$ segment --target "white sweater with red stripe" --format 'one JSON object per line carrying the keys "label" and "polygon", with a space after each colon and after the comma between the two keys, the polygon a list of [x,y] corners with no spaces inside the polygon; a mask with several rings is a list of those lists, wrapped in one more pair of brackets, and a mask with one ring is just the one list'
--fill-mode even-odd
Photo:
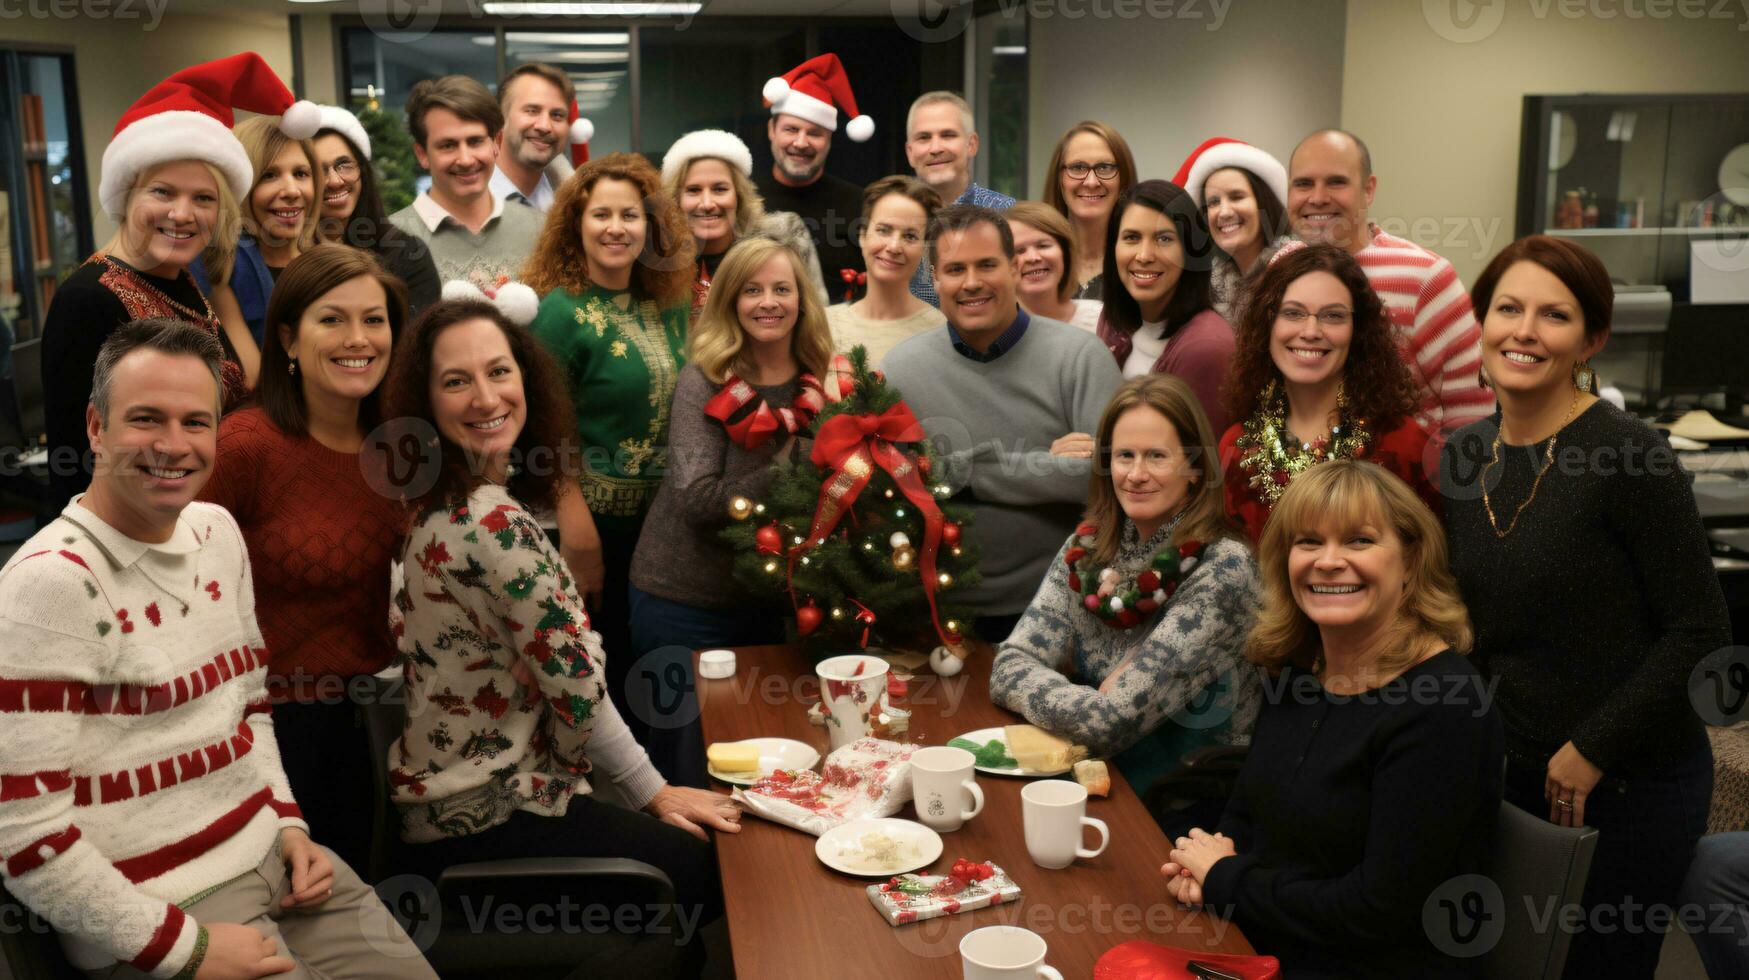
{"label": "white sweater with red stripe", "polygon": [[[1467,291],[1448,260],[1416,244],[1383,232],[1375,223],[1368,223],[1372,241],[1355,256],[1387,310],[1406,361],[1421,392],[1421,408],[1416,420],[1436,437],[1491,414],[1494,404],[1492,393],[1480,385],[1480,331]],[[1271,264],[1306,246],[1302,241],[1289,241],[1276,253]]]}
{"label": "white sweater with red stripe", "polygon": [[7,888],[57,929],[74,964],[92,970],[120,960],[159,978],[175,975],[193,953],[199,926],[178,906],[256,867],[286,826],[305,828],[280,763],[265,687],[267,653],[256,619],[248,560],[237,524],[220,506],[196,503],[185,508],[171,543],[149,546],[127,537],[75,502],[25,544],[0,572],[0,844]]}

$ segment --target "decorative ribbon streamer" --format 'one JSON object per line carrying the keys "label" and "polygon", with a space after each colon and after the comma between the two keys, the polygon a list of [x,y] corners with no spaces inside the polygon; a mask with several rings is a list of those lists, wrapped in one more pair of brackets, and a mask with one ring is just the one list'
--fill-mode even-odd
{"label": "decorative ribbon streamer", "polygon": [[933,626],[944,644],[953,646],[940,622],[935,595],[937,585],[936,560],[945,520],[914,461],[892,444],[924,441],[926,432],[903,401],[879,415],[837,415],[822,424],[816,436],[810,460],[830,474],[823,484],[814,520],[805,541],[790,553],[788,574],[792,580],[795,563],[802,553],[822,544],[854,504],[878,467],[888,473],[898,488],[924,518],[924,539],[918,564]]}
{"label": "decorative ribbon streamer", "polygon": [[833,359],[824,385],[811,373],[802,373],[799,378],[800,390],[791,405],[773,409],[753,387],[732,374],[727,376],[723,388],[705,404],[705,414],[720,421],[733,441],[749,450],[757,449],[781,430],[793,434],[807,427],[827,402],[836,402],[850,392],[852,371],[847,359],[840,355]]}

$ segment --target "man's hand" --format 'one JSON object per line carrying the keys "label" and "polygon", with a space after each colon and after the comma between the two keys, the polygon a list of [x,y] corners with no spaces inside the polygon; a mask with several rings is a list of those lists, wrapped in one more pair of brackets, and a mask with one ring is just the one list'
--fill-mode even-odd
{"label": "man's hand", "polygon": [[709,839],[701,824],[717,830],[732,833],[739,833],[741,809],[729,796],[700,789],[665,785],[644,809],[664,822],[681,828],[701,839]]}
{"label": "man's hand", "polygon": [[308,909],[320,905],[332,895],[333,866],[325,851],[313,843],[305,832],[296,828],[286,828],[281,833],[281,852],[291,877],[291,893],[282,901],[283,907]]}
{"label": "man's hand", "polygon": [[276,942],[254,927],[232,923],[202,923],[208,938],[207,950],[195,974],[196,980],[252,980],[256,978],[290,972],[296,964],[288,957],[279,955]]}

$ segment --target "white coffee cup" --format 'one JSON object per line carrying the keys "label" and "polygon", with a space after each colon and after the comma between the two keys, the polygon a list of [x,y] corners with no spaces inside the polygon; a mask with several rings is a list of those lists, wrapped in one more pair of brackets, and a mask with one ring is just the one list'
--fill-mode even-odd
{"label": "white coffee cup", "polygon": [[1058,970],[1043,963],[1047,950],[1046,941],[1029,930],[1014,926],[997,925],[977,929],[967,934],[960,943],[964,980],[1034,980],[1038,978],[1064,979]]}
{"label": "white coffee cup", "polygon": [[[953,832],[982,811],[985,802],[983,793],[974,776],[975,756],[970,752],[953,746],[933,746],[916,750],[910,761],[914,805],[919,821],[938,832]],[[971,802],[970,808],[963,808],[963,799],[969,794]]]}
{"label": "white coffee cup", "polygon": [[886,661],[874,656],[854,654],[828,658],[815,665],[820,684],[823,711],[831,749],[835,749],[870,734],[873,720],[886,712],[887,675],[890,668]]}
{"label": "white coffee cup", "polygon": [[[1024,835],[1029,854],[1038,866],[1049,869],[1062,869],[1078,858],[1093,858],[1102,853],[1109,844],[1109,829],[1103,821],[1085,816],[1087,790],[1076,782],[1050,779],[1033,782],[1022,789]],[[1091,826],[1098,830],[1101,839],[1096,849],[1090,850],[1081,847],[1083,826]]]}

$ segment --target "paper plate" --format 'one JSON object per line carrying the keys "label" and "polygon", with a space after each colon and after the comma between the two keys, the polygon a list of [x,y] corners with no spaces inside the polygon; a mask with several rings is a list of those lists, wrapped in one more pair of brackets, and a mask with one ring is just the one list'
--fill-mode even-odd
{"label": "paper plate", "polygon": [[707,772],[714,778],[733,785],[748,786],[777,769],[804,770],[813,768],[820,760],[819,752],[805,743],[791,739],[770,737],[742,740],[746,743],[757,746],[759,753],[758,770],[753,774],[726,774],[707,764]]}
{"label": "paper plate", "polygon": [[[939,858],[943,850],[942,840],[936,832],[915,821],[896,818],[853,820],[833,828],[820,836],[815,845],[816,856],[829,867],[846,874],[860,876],[888,877],[926,867]],[[879,834],[892,841],[892,854],[884,860],[863,850],[866,836]]]}

